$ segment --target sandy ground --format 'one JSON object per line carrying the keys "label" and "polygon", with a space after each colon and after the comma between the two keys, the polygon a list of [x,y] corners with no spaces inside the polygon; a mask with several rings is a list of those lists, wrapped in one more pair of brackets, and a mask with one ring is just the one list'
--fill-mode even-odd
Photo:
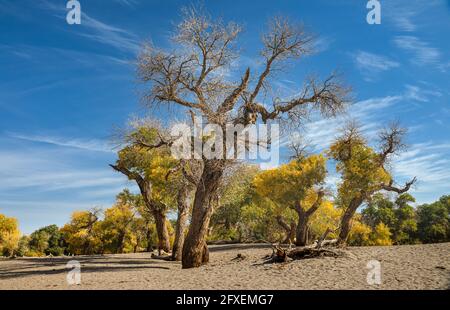
{"label": "sandy ground", "polygon": [[[211,261],[209,265],[196,269],[182,270],[179,263],[153,260],[148,253],[127,255],[118,255],[75,257],[81,264],[81,285],[69,286],[66,280],[68,270],[65,263],[74,258],[40,258],[0,259],[0,289],[162,289],[176,289],[180,290],[199,289],[450,289],[450,243],[442,244],[382,247],[356,247],[348,249],[349,254],[340,258],[317,258],[274,265],[264,263],[263,257],[271,252],[270,248],[266,248],[262,245],[238,245],[216,246],[211,248]],[[378,260],[381,264],[381,285],[367,285],[367,263],[372,260]],[[240,261],[233,260],[239,252],[247,258]]]}

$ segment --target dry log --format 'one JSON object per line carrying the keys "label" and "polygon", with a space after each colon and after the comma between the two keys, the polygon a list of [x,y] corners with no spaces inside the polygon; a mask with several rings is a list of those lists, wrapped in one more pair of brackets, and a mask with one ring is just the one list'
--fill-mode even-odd
{"label": "dry log", "polygon": [[287,254],[288,257],[295,260],[306,259],[318,257],[337,257],[341,256],[341,254],[335,251],[327,249],[321,249],[306,247],[302,248],[297,248],[290,251]]}

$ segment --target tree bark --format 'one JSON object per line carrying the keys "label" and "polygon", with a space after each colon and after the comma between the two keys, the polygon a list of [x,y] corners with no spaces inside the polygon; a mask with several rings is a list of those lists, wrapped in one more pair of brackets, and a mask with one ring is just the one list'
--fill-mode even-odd
{"label": "tree bark", "polygon": [[188,186],[183,186],[180,190],[177,197],[178,203],[178,214],[175,233],[175,238],[172,251],[172,256],[173,260],[177,261],[181,261],[186,229],[189,215],[189,211],[191,204],[190,190],[189,190]]}
{"label": "tree bark", "polygon": [[168,230],[167,225],[167,221],[166,217],[165,212],[166,211],[162,210],[155,209],[153,212],[155,220],[156,227],[158,238],[158,248],[159,252],[164,251],[168,253],[170,252],[170,242]]}
{"label": "tree bark", "polygon": [[285,222],[285,221],[280,214],[279,216],[276,217],[277,223],[284,229],[286,233],[286,237],[284,241],[283,242],[284,244],[288,244],[292,242],[294,242],[296,235],[296,230],[297,226],[293,221],[290,225]]}
{"label": "tree bark", "polygon": [[213,208],[215,201],[217,198],[217,192],[224,169],[222,165],[216,161],[212,160],[206,160],[204,166],[204,167],[200,181],[197,186],[194,200],[191,223],[189,229],[183,248],[182,259],[182,268],[194,268],[202,265],[208,263],[209,259],[209,253],[206,242],[206,239],[211,216],[213,212]]}
{"label": "tree bark", "polygon": [[299,218],[297,226],[296,235],[296,243],[295,241],[296,246],[306,246],[308,243],[308,224],[309,218],[306,214],[306,212],[302,212],[301,215],[299,212]]}
{"label": "tree bark", "polygon": [[298,215],[298,221],[296,235],[296,246],[306,246],[308,243],[308,236],[309,228],[308,224],[311,217],[319,208],[322,203],[322,200],[325,194],[321,189],[318,193],[317,198],[313,205],[307,210],[304,210],[299,201],[295,204],[295,209]]}
{"label": "tree bark", "polygon": [[147,232],[146,236],[147,240],[147,245],[146,252],[152,252],[153,250],[153,246],[151,240],[152,231],[149,226],[149,223],[147,223]]}
{"label": "tree bark", "polygon": [[350,233],[351,227],[351,221],[356,211],[362,203],[364,200],[364,198],[358,197],[352,199],[348,207],[345,211],[342,217],[341,222],[339,235],[338,240],[338,245],[342,246],[346,244]]}

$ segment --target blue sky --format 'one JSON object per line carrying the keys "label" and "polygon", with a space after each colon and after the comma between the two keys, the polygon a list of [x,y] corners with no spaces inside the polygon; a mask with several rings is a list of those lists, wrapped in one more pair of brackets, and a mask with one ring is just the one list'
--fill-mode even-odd
{"label": "blue sky", "polygon": [[[0,0],[0,213],[18,218],[23,232],[28,233],[39,227],[53,223],[61,225],[68,221],[72,211],[98,206],[109,207],[120,189],[133,185],[107,166],[116,160],[111,139],[116,128],[121,127],[133,116],[142,116],[150,113],[139,101],[140,86],[136,81],[133,64],[142,42],[149,41],[166,48],[170,47],[168,40],[172,27],[180,18],[180,9],[186,1],[118,0],[80,0],[83,14],[81,25],[67,25],[65,0]],[[304,128],[314,151],[319,151],[327,147],[346,118],[358,118],[369,137],[374,137],[376,130],[390,120],[398,120],[409,129],[408,150],[397,158],[391,167],[399,183],[417,175],[419,182],[412,192],[420,203],[435,201],[441,194],[450,193],[450,104],[449,99],[450,47],[450,1],[438,0],[382,1],[382,25],[367,25],[366,20],[366,0],[334,1],[272,1],[266,0],[233,2],[222,0],[205,1],[205,6],[213,17],[241,23],[245,30],[240,39],[242,59],[230,74],[229,78],[239,77],[246,65],[260,70],[258,59],[259,38],[269,17],[280,14],[302,22],[319,37],[316,54],[303,59],[288,71],[276,77],[280,93],[294,91],[309,73],[322,77],[338,68],[348,84],[353,87],[355,102],[347,115],[333,120],[312,119]],[[162,111],[159,115],[168,119],[169,114]],[[329,182],[336,181],[332,174]]]}

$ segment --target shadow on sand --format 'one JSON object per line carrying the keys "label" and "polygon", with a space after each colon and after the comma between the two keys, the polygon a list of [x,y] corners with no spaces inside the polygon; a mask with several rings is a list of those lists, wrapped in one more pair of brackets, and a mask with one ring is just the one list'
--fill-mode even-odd
{"label": "shadow on sand", "polygon": [[85,257],[81,256],[79,257],[38,258],[22,258],[15,260],[11,260],[12,265],[5,268],[0,268],[0,279],[12,279],[30,276],[51,275],[67,273],[70,269],[66,268],[66,264],[71,260],[75,260],[80,262],[83,273],[102,272],[116,272],[137,270],[144,269],[159,269],[170,270],[170,267],[158,266],[160,262],[151,260],[150,257],[134,258],[128,258],[108,256]]}

